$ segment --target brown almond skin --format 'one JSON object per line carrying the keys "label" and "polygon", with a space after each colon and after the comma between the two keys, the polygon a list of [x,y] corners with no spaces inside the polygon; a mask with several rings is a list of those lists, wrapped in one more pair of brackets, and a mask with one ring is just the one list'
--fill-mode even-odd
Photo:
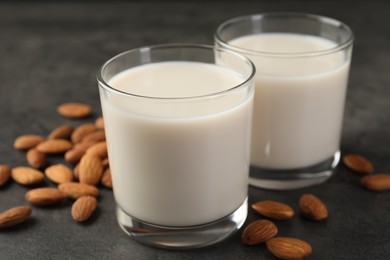
{"label": "brown almond skin", "polygon": [[44,141],[45,139],[44,137],[39,135],[28,134],[26,135],[22,135],[15,139],[14,143],[14,147],[15,149],[24,150],[28,150],[35,147],[36,146],[40,143]]}
{"label": "brown almond skin", "polygon": [[17,206],[19,207],[14,207],[5,211],[1,213],[0,214],[0,229],[10,228],[19,224],[26,221],[30,217],[32,210],[33,209],[29,206]]}
{"label": "brown almond skin", "polygon": [[63,139],[49,139],[37,145],[36,149],[41,152],[43,153],[50,154],[60,154],[64,153],[69,150],[72,149],[73,145],[69,140]]}
{"label": "brown almond skin", "polygon": [[362,156],[357,154],[349,154],[344,156],[343,157],[343,162],[346,167],[355,172],[362,174],[369,174],[373,173],[374,169],[373,165],[369,160]]}
{"label": "brown almond skin", "polygon": [[310,244],[303,240],[295,238],[285,237],[276,237],[269,239],[266,243],[268,250],[275,256],[281,259],[303,259],[309,256],[312,252],[312,248]]}
{"label": "brown almond skin", "polygon": [[312,194],[304,194],[300,197],[299,204],[300,210],[303,216],[308,219],[314,221],[320,221],[325,219],[328,218],[328,210],[326,206],[319,198]]}
{"label": "brown almond skin", "polygon": [[85,196],[90,195],[96,197],[99,195],[99,189],[95,186],[83,183],[75,182],[69,182],[67,183],[63,183],[58,186],[58,189],[62,191],[65,195],[73,199],[76,199],[82,196]]}
{"label": "brown almond skin", "polygon": [[101,141],[103,142],[99,142],[93,145],[89,148],[87,149],[86,154],[90,154],[97,155],[99,158],[104,159],[108,157],[108,154],[107,145],[106,141]]}
{"label": "brown almond skin", "polygon": [[78,148],[73,148],[65,153],[64,158],[66,161],[72,164],[77,164],[84,155],[85,154],[85,150]]}
{"label": "brown almond skin", "polygon": [[86,123],[79,126],[74,130],[71,136],[71,141],[74,143],[79,142],[86,136],[91,133],[96,131],[96,127],[94,124],[90,123]]}
{"label": "brown almond skin", "polygon": [[11,176],[11,168],[7,165],[4,164],[0,165],[0,187],[6,184],[9,180]]}
{"label": "brown almond skin", "polygon": [[57,184],[69,182],[73,181],[73,177],[74,178],[72,170],[70,168],[63,164],[55,164],[45,169],[45,175],[46,175],[48,179]]}
{"label": "brown almond skin", "polygon": [[70,125],[66,124],[63,124],[52,130],[50,134],[49,134],[47,138],[50,139],[70,139],[70,137],[73,131],[74,131],[74,127]]}
{"label": "brown almond skin", "polygon": [[254,245],[263,243],[273,237],[278,233],[278,230],[274,223],[270,221],[265,219],[261,219],[253,222],[248,225],[244,230],[241,236],[241,239],[242,243],[249,245]]}
{"label": "brown almond skin", "polygon": [[65,200],[66,196],[63,192],[56,188],[46,187],[42,187],[44,188],[37,188],[29,190],[25,195],[25,199],[29,202],[35,205],[40,206],[45,206],[57,204]]}
{"label": "brown almond skin", "polygon": [[43,182],[45,177],[43,173],[36,169],[34,169],[30,167],[16,167],[12,169],[11,175],[13,180],[18,183],[26,186],[38,184]]}
{"label": "brown almond skin", "polygon": [[108,168],[104,170],[101,180],[101,184],[105,187],[109,189],[112,189],[112,180],[110,168]]}
{"label": "brown almond skin", "polygon": [[57,112],[62,116],[66,118],[74,119],[78,119],[87,117],[91,115],[92,114],[92,110],[90,106],[86,104],[82,103],[74,102],[70,102],[68,103],[64,103],[58,106],[57,108]]}
{"label": "brown almond skin", "polygon": [[265,201],[260,201],[253,204],[251,206],[255,211],[262,215],[272,219],[279,220],[286,220],[291,219],[294,215],[295,213],[293,209],[289,206],[283,203],[277,202],[278,201],[263,200]]}
{"label": "brown almond skin", "polygon": [[390,190],[390,174],[386,173],[380,173],[376,174],[369,175],[362,177],[360,181],[363,186],[368,189],[372,191],[386,191]]}
{"label": "brown almond skin", "polygon": [[105,128],[104,124],[104,120],[102,116],[100,117],[98,117],[95,121],[95,126],[99,129],[103,129]]}
{"label": "brown almond skin", "polygon": [[40,169],[45,167],[47,163],[47,158],[46,154],[39,151],[35,148],[31,148],[33,149],[29,149],[26,155],[26,157],[28,164],[32,167],[36,169]]}
{"label": "brown almond skin", "polygon": [[100,129],[90,133],[83,137],[81,141],[83,143],[97,143],[106,140],[105,131]]}
{"label": "brown almond skin", "polygon": [[73,219],[78,222],[83,222],[90,218],[97,206],[97,201],[95,197],[91,196],[82,196],[75,201],[72,206],[71,213]]}
{"label": "brown almond skin", "polygon": [[91,154],[93,155],[85,154],[81,159],[79,165],[79,179],[80,183],[84,183],[92,185],[96,185],[100,182],[103,172],[103,166],[101,160],[98,156]]}

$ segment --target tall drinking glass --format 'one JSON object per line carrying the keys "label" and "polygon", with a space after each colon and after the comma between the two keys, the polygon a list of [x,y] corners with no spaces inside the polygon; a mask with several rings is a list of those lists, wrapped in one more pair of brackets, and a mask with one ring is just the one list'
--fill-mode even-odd
{"label": "tall drinking glass", "polygon": [[215,42],[217,46],[236,51],[250,58],[256,66],[255,89],[251,152],[251,162],[250,185],[271,189],[290,189],[299,188],[323,182],[331,176],[340,158],[340,141],[346,93],[353,41],[353,34],[348,26],[337,20],[317,15],[297,13],[264,13],[233,18],[221,24],[215,34]]}
{"label": "tall drinking glass", "polygon": [[117,220],[121,228],[136,240],[156,247],[179,248],[192,248],[206,246],[221,241],[241,227],[247,217],[247,195],[249,168],[250,136],[252,112],[254,66],[248,59],[229,50],[200,45],[160,45],[129,50],[114,57],[103,65],[97,76],[99,87],[113,182],[113,188],[117,209]]}

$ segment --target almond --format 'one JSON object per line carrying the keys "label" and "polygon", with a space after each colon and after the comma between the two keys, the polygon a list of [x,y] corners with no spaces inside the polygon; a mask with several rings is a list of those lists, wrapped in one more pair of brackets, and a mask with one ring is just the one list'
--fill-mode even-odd
{"label": "almond", "polygon": [[41,152],[48,154],[60,154],[64,153],[72,148],[73,145],[72,144],[69,140],[63,139],[49,139],[37,145],[36,149]]}
{"label": "almond", "polygon": [[42,136],[38,135],[26,134],[28,135],[22,135],[15,139],[14,143],[14,147],[15,149],[26,150],[33,148],[46,139]]}
{"label": "almond", "polygon": [[98,156],[91,154],[86,154],[81,158],[79,168],[79,179],[80,183],[84,183],[92,185],[97,185],[100,181],[103,172],[103,168],[101,160]]}
{"label": "almond", "polygon": [[73,173],[71,169],[65,165],[63,164],[56,164],[46,168],[45,173],[48,179],[55,183],[60,184],[60,183],[71,182],[73,179]]}
{"label": "almond", "polygon": [[71,136],[71,141],[74,143],[81,141],[85,136],[95,131],[96,131],[96,127],[94,124],[90,123],[86,123],[79,126],[74,130]]}
{"label": "almond", "polygon": [[50,134],[48,135],[48,139],[69,139],[74,129],[74,127],[70,125],[66,124],[63,124],[52,130]]}
{"label": "almond", "polygon": [[78,148],[73,148],[65,153],[64,158],[67,162],[74,164],[77,164],[84,155],[85,154],[85,150]]}
{"label": "almond", "polygon": [[370,175],[364,176],[361,180],[361,184],[366,188],[373,191],[385,191],[390,190],[390,174],[386,173],[379,173],[377,174]]}
{"label": "almond", "polygon": [[29,206],[17,206],[19,207],[14,207],[5,211],[1,213],[0,214],[0,229],[8,228],[16,225],[21,223],[25,221],[30,217],[32,210],[33,209]]}
{"label": "almond", "polygon": [[57,108],[57,112],[62,116],[66,118],[76,119],[83,118],[90,116],[92,112],[92,110],[90,106],[86,104],[82,103],[71,102],[69,103],[64,103],[58,106]]}
{"label": "almond", "polygon": [[90,133],[83,137],[81,141],[83,143],[96,143],[107,140],[106,139],[106,138],[104,130],[97,130],[95,131]]}
{"label": "almond", "polygon": [[312,252],[312,247],[305,241],[296,238],[284,237],[276,237],[269,239],[266,243],[268,250],[275,256],[281,259],[303,259],[309,256]]}
{"label": "almond", "polygon": [[99,195],[99,189],[95,186],[83,183],[73,182],[69,182],[67,183],[63,183],[58,186],[58,189],[64,193],[67,196],[71,198],[76,199],[82,196],[85,196],[90,195],[96,197]]}
{"label": "almond", "polygon": [[254,245],[262,243],[275,236],[278,232],[278,230],[274,223],[268,220],[262,219],[263,220],[258,220],[254,222],[253,222],[246,227],[243,232],[241,238],[242,243],[249,245]]}
{"label": "almond", "polygon": [[106,159],[105,157],[102,161],[103,167],[105,168],[109,167],[109,161],[108,156]]}
{"label": "almond", "polygon": [[28,162],[30,166],[36,169],[44,168],[45,167],[47,162],[47,155],[39,151],[35,148],[31,148],[33,149],[29,149],[26,155],[27,162]]}
{"label": "almond", "polygon": [[95,121],[95,126],[99,129],[104,129],[104,121],[102,116],[100,117],[98,117]]}
{"label": "almond", "polygon": [[13,180],[22,185],[33,185],[38,184],[44,181],[44,174],[38,170],[28,167],[17,167],[12,169],[11,175],[13,179]]}
{"label": "almond", "polygon": [[56,188],[46,187],[42,187],[44,188],[37,188],[29,190],[25,195],[25,199],[29,202],[35,205],[41,206],[45,206],[57,204],[65,200],[66,196],[63,192]]}
{"label": "almond", "polygon": [[263,201],[260,201],[253,204],[251,206],[255,211],[262,215],[273,219],[280,220],[286,220],[291,219],[294,215],[294,210],[289,206],[285,204],[279,202],[267,200]]}
{"label": "almond", "polygon": [[106,141],[102,141],[102,142],[97,143],[93,145],[89,148],[87,149],[86,154],[92,154],[97,156],[102,159],[104,159],[108,157],[108,154]]}
{"label": "almond", "polygon": [[112,181],[110,168],[107,168],[103,173],[101,180],[101,184],[105,187],[109,189],[112,189]]}
{"label": "almond", "polygon": [[362,174],[369,174],[373,172],[374,171],[374,167],[372,163],[369,160],[362,156],[357,154],[349,154],[344,156],[343,157],[343,162],[349,169]]}
{"label": "almond", "polygon": [[0,166],[0,187],[4,185],[6,183],[7,183],[11,176],[11,168],[7,165],[3,165],[5,164],[1,165]]}
{"label": "almond", "polygon": [[91,217],[97,206],[97,201],[95,197],[91,196],[82,196],[75,201],[72,206],[71,213],[73,219],[78,222],[81,222],[85,221]]}
{"label": "almond", "polygon": [[310,220],[317,221],[323,220],[327,218],[328,216],[328,210],[326,206],[319,198],[312,194],[304,194],[300,197],[299,204],[300,210],[303,216]]}

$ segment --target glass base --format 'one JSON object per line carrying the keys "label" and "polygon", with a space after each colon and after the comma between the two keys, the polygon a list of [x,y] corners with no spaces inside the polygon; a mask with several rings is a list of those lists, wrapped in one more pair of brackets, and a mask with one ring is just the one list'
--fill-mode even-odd
{"label": "glass base", "polygon": [[205,247],[219,242],[225,239],[241,228],[245,221],[247,216],[247,197],[245,200],[236,211],[225,217],[216,221],[202,225],[181,227],[173,227],[161,226],[148,223],[142,221],[134,218],[128,215],[117,206],[116,210],[117,220],[121,228],[130,236],[134,239],[142,243],[155,247],[175,249],[185,249]]}
{"label": "glass base", "polygon": [[340,160],[340,152],[338,151],[330,158],[323,162],[310,167],[300,169],[284,170],[265,169],[257,167],[251,167],[250,172],[249,184],[255,187],[277,190],[282,190],[297,189],[322,183],[332,176],[334,167],[335,168]]}

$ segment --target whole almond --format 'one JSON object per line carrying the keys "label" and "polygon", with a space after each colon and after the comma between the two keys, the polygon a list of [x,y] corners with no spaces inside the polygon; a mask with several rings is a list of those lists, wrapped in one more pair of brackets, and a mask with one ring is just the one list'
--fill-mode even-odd
{"label": "whole almond", "polygon": [[373,191],[385,191],[390,190],[390,174],[386,173],[377,173],[379,174],[368,175],[361,178],[361,184],[366,188]]}
{"label": "whole almond", "polygon": [[85,154],[81,159],[79,165],[79,179],[80,183],[84,183],[92,185],[97,185],[100,181],[102,176],[103,170],[103,168],[101,160],[98,156],[91,154]]}
{"label": "whole almond", "polygon": [[90,116],[92,112],[92,110],[90,106],[83,103],[71,102],[69,103],[64,103],[58,106],[57,108],[57,112],[62,116],[66,118],[76,119],[80,118],[84,118]]}
{"label": "whole almond", "polygon": [[276,237],[269,239],[266,243],[268,250],[275,256],[281,259],[303,259],[309,256],[312,252],[312,247],[307,242],[300,239],[287,237]]}
{"label": "whole almond", "polygon": [[278,232],[278,230],[274,223],[268,220],[264,219],[260,220],[258,220],[253,222],[246,227],[243,232],[241,238],[242,243],[249,245],[254,245],[262,243],[275,236]]}
{"label": "whole almond", "polygon": [[19,207],[14,207],[5,211],[1,213],[0,214],[0,229],[8,228],[16,225],[21,223],[25,221],[30,217],[32,210],[33,209],[29,206],[17,206]]}
{"label": "whole almond", "polygon": [[112,181],[110,168],[108,168],[104,170],[101,180],[101,184],[105,187],[109,189],[112,189]]}
{"label": "whole almond", "polygon": [[96,127],[94,124],[90,123],[86,123],[79,126],[74,130],[71,136],[71,141],[74,143],[79,142],[87,135],[95,131],[96,131]]}
{"label": "whole almond", "polygon": [[91,217],[97,206],[97,201],[95,197],[91,196],[82,196],[75,201],[72,206],[71,213],[73,219],[78,222],[81,222],[85,221]]}
{"label": "whole almond", "polygon": [[95,121],[95,126],[99,129],[104,129],[104,121],[102,116],[100,117],[98,117]]}
{"label": "whole almond", "polygon": [[11,176],[11,168],[7,165],[3,164],[1,165],[0,166],[0,187],[4,185],[6,183],[7,183]]}
{"label": "whole almond", "polygon": [[83,143],[96,143],[107,140],[106,139],[106,138],[104,130],[97,130],[95,131],[90,133],[83,137],[81,141]]}
{"label": "whole almond", "polygon": [[26,134],[28,135],[22,135],[15,139],[14,144],[14,148],[17,149],[24,150],[28,150],[35,147],[36,146],[40,143],[44,141],[46,139],[42,136],[38,135]]}
{"label": "whole almond", "polygon": [[73,182],[69,182],[67,183],[63,183],[58,186],[58,189],[64,193],[67,196],[73,199],[76,199],[82,196],[85,196],[90,195],[96,197],[99,195],[99,189],[95,186],[83,183]]}
{"label": "whole almond", "polygon": [[63,192],[56,188],[46,187],[42,187],[44,188],[37,188],[29,190],[25,195],[25,199],[29,202],[35,205],[41,206],[45,206],[57,204],[65,200],[66,196]]}
{"label": "whole almond", "polygon": [[74,127],[70,125],[66,124],[63,124],[52,130],[50,134],[48,135],[48,139],[69,139],[71,135],[74,130]]}
{"label": "whole almond", "polygon": [[37,145],[36,149],[41,152],[48,154],[60,154],[64,153],[69,150],[72,149],[73,144],[68,140],[64,139],[49,139]]}
{"label": "whole almond", "polygon": [[319,198],[312,194],[304,194],[300,197],[299,204],[300,210],[303,216],[310,220],[317,221],[323,220],[327,218],[328,216],[328,210],[326,206]]}
{"label": "whole almond", "polygon": [[108,154],[106,141],[102,141],[102,142],[97,143],[93,145],[89,148],[87,149],[86,154],[95,155],[102,159],[104,159],[108,157]]}
{"label": "whole almond", "polygon": [[74,164],[77,164],[84,155],[85,154],[85,150],[78,148],[73,148],[65,153],[64,158],[67,162]]}
{"label": "whole almond", "polygon": [[32,167],[36,169],[44,168],[45,167],[47,162],[47,158],[46,154],[39,151],[35,148],[31,148],[33,149],[29,149],[26,155],[26,157],[28,164]]}
{"label": "whole almond", "polygon": [[38,170],[34,169],[30,167],[24,167],[20,166],[22,167],[17,167],[12,169],[11,175],[13,180],[18,183],[22,185],[33,185],[41,183],[44,181],[44,174]]}
{"label": "whole almond", "polygon": [[373,172],[374,171],[374,167],[372,163],[369,160],[362,156],[357,154],[349,154],[344,156],[343,157],[343,162],[349,169],[362,174],[369,174]]}
{"label": "whole almond", "polygon": [[73,173],[71,169],[65,165],[63,164],[55,164],[45,169],[45,174],[49,180],[51,180],[53,182],[58,184],[67,182],[71,182],[73,179]]}
{"label": "whole almond", "polygon": [[264,201],[260,201],[253,204],[251,206],[254,210],[260,214],[269,218],[275,219],[278,220],[286,220],[291,219],[294,215],[294,210],[289,206],[283,203],[278,202],[274,201],[266,200]]}

